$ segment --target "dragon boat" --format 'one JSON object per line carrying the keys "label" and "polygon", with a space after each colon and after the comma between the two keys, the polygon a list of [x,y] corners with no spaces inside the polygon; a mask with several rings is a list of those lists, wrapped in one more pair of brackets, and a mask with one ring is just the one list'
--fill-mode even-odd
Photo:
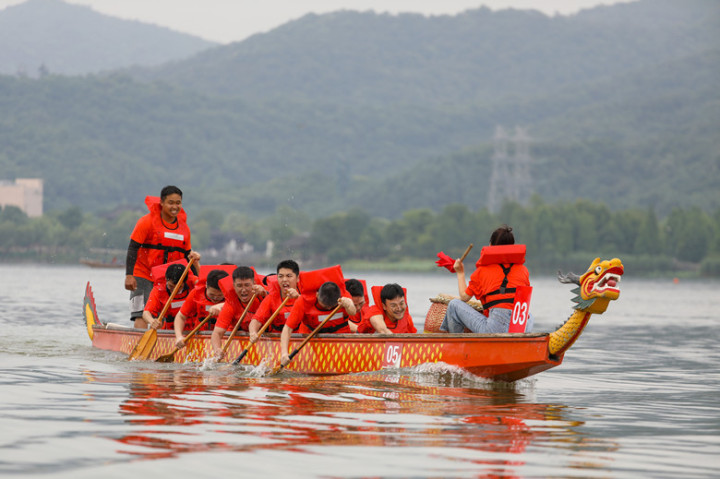
{"label": "dragon boat", "polygon": [[[512,382],[560,365],[566,352],[582,333],[592,315],[604,313],[611,302],[620,296],[619,284],[625,269],[619,259],[603,260],[596,258],[585,273],[579,276],[574,274],[558,275],[560,282],[577,284],[574,313],[555,331],[547,333],[459,334],[437,333],[438,318],[442,318],[448,302],[439,297],[432,299],[425,324],[425,332],[420,334],[318,334],[303,348],[286,369],[299,373],[313,375],[334,375],[377,371],[386,368],[406,368],[428,363],[444,363],[462,368],[475,375],[493,380]],[[83,313],[92,345],[97,348],[130,354],[146,330],[105,323],[99,320],[91,287],[88,282],[85,294]],[[265,364],[271,367],[280,361],[280,334],[265,334],[249,350],[242,363],[254,366]],[[210,332],[200,332],[173,356],[176,363],[201,362],[211,357]],[[154,360],[173,351],[176,347],[173,331],[161,330],[148,360]],[[250,345],[248,334],[236,334],[227,350],[227,356],[231,361]],[[303,335],[293,334],[290,349],[294,348],[305,339]]]}

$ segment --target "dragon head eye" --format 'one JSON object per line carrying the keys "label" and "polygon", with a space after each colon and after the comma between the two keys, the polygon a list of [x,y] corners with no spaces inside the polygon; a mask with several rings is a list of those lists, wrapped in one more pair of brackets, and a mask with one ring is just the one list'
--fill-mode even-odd
{"label": "dragon head eye", "polygon": [[602,272],[602,268],[601,266],[597,266],[595,269],[595,274],[599,274],[598,275]]}

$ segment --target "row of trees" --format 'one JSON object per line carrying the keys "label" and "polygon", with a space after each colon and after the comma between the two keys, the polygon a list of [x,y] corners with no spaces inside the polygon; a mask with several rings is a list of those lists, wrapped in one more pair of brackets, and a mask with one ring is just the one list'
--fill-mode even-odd
{"label": "row of trees", "polygon": [[[221,251],[227,241],[250,245],[256,253],[237,258],[214,257],[219,261],[231,260],[273,264],[279,259],[293,257],[309,265],[321,266],[352,261],[383,262],[417,259],[431,266],[437,252],[442,251],[457,257],[470,242],[480,246],[486,244],[493,229],[504,223],[513,226],[517,241],[528,246],[528,264],[540,271],[551,271],[559,267],[582,268],[595,256],[621,257],[634,272],[660,273],[682,269],[698,270],[704,274],[720,276],[720,209],[710,214],[698,208],[676,209],[660,221],[652,209],[633,209],[613,212],[605,205],[582,200],[549,204],[535,197],[527,207],[507,202],[496,215],[485,210],[471,211],[466,205],[449,205],[438,213],[428,209],[411,210],[394,220],[373,217],[363,210],[356,209],[315,220],[286,206],[279,208],[274,215],[256,221],[237,213],[224,216],[213,210],[204,210],[190,216],[194,247],[202,251]],[[74,262],[95,248],[122,249],[127,247],[129,234],[142,212],[127,211],[102,216],[84,215],[78,207],[50,213],[40,218],[29,218],[16,207],[8,206],[0,211],[0,261],[30,260],[56,262]],[[265,255],[269,241],[275,246],[270,255]]]}

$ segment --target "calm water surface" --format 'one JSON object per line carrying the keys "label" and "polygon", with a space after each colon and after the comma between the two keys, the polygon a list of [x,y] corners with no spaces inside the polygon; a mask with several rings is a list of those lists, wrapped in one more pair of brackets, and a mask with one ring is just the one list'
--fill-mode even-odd
{"label": "calm water surface", "polygon": [[[443,365],[325,378],[294,376],[261,378],[252,370],[126,361],[125,355],[92,349],[80,314],[85,282],[93,284],[101,320],[127,324],[123,271],[62,267],[1,265],[0,270],[0,477],[165,477],[169,475],[211,477],[230,474],[234,477],[488,477],[720,477],[720,352],[718,341],[719,282],[645,280],[624,276],[621,298],[602,316],[596,315],[560,367],[510,385],[488,382]],[[395,281],[408,288],[412,315],[420,324],[433,294],[455,291],[455,276],[440,271],[422,275],[382,273],[361,275],[372,285]],[[549,278],[532,278],[536,331],[551,331],[570,315],[570,287]]]}

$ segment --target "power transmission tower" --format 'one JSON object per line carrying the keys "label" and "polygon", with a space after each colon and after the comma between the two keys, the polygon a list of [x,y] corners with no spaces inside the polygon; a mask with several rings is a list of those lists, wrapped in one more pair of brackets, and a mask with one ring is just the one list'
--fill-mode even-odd
{"label": "power transmission tower", "polygon": [[493,164],[488,195],[488,210],[497,213],[504,200],[511,200],[523,204],[529,199],[531,192],[530,166],[532,159],[530,152],[530,145],[531,139],[524,128],[516,127],[514,136],[511,138],[501,126],[496,126],[494,141],[494,153],[492,158]]}

